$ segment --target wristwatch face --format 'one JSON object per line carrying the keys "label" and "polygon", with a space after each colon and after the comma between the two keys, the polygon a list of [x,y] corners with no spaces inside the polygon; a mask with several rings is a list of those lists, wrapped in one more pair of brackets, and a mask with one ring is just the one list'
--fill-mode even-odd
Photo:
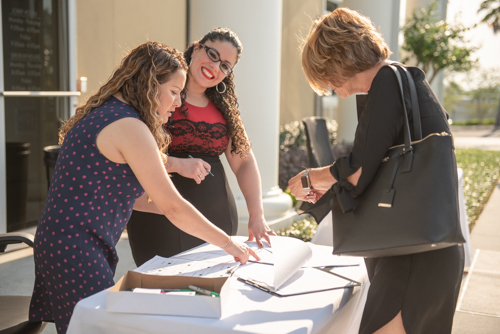
{"label": "wristwatch face", "polygon": [[310,189],[310,183],[308,175],[302,175],[301,179],[302,185],[303,188],[306,189]]}

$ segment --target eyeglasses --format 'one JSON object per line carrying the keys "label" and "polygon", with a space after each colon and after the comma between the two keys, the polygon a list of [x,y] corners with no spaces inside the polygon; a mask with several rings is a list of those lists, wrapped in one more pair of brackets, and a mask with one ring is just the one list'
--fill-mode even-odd
{"label": "eyeglasses", "polygon": [[220,55],[218,51],[215,49],[203,44],[200,44],[205,50],[210,60],[214,62],[220,62],[219,66],[222,72],[226,75],[227,75],[231,74],[233,69],[228,61],[224,61],[220,59]]}

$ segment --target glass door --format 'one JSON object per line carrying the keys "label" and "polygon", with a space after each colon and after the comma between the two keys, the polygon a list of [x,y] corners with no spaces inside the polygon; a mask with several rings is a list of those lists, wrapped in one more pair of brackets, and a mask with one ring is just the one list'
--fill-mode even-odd
{"label": "glass door", "polygon": [[0,232],[21,230],[36,225],[44,205],[48,187],[47,168],[44,157],[44,147],[58,144],[58,130],[62,121],[70,117],[73,96],[79,95],[69,82],[77,82],[71,76],[68,19],[68,2],[57,0],[19,0],[15,1],[3,0],[1,8],[2,31],[3,85],[1,101],[3,130],[3,137],[0,141],[4,148],[3,160],[0,154],[0,167],[4,173],[5,183],[0,182],[1,205],[5,205],[5,212],[0,212]]}

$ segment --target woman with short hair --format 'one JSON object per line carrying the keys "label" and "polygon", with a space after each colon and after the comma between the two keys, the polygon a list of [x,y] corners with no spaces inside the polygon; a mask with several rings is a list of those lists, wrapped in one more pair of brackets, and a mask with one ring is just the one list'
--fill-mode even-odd
{"label": "woman with short hair", "polygon": [[[339,8],[315,21],[302,49],[302,64],[304,73],[312,88],[320,95],[328,94],[332,90],[342,98],[358,93],[366,94],[357,96],[358,120],[352,151],[349,155],[339,158],[330,166],[311,169],[308,176],[312,190],[304,189],[301,182],[302,172],[289,180],[289,189],[297,199],[314,202],[332,188],[353,198],[362,194],[374,177],[389,148],[404,143],[403,126],[404,116],[398,81],[393,70],[387,66],[391,62],[387,59],[391,53],[386,43],[368,18],[348,8]],[[463,246],[452,246],[438,250],[401,256],[365,259],[370,285],[359,333],[450,333],[463,271]],[[439,103],[420,69],[413,67],[407,67],[415,82],[420,107],[422,138],[433,133],[450,132],[446,112]],[[403,79],[405,105],[411,105],[408,82]],[[401,76],[405,78],[402,67],[398,67]],[[410,129],[414,121],[409,113]]]}

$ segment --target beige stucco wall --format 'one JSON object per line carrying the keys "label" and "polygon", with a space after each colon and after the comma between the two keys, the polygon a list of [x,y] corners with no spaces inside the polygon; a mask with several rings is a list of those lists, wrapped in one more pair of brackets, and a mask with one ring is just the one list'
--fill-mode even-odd
{"label": "beige stucco wall", "polygon": [[185,49],[186,33],[186,1],[180,0],[76,0],[77,29],[77,77],[88,77],[88,84],[87,94],[82,94],[77,104],[81,104],[105,82],[126,53],[134,47],[147,41],[158,41],[181,50]]}
{"label": "beige stucco wall", "polygon": [[[134,47],[148,40],[160,41],[181,50],[185,49],[186,31],[186,0],[76,0],[77,28],[77,77],[88,77],[87,90],[79,99],[78,104],[82,103],[108,79],[112,71],[127,52]],[[300,52],[301,39],[307,35],[313,19],[322,14],[323,0],[288,0],[283,2],[282,39],[281,86],[280,101],[280,125],[314,114],[314,93],[307,82],[301,69]]]}
{"label": "beige stucco wall", "polygon": [[314,92],[310,87],[302,71],[300,51],[301,40],[307,36],[313,20],[318,16],[322,15],[323,0],[287,0],[283,1],[282,24],[282,50],[280,108],[280,125],[282,125],[314,114]]}

